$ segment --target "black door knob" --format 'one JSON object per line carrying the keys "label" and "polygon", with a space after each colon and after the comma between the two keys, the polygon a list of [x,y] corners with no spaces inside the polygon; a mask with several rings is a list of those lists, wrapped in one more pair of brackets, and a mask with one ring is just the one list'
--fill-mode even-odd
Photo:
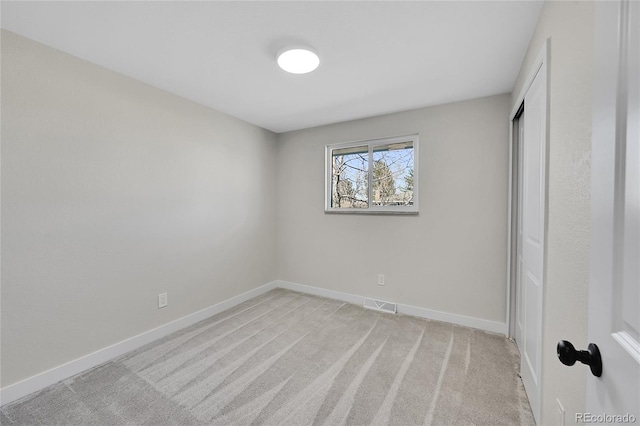
{"label": "black door knob", "polygon": [[600,352],[596,344],[590,343],[588,346],[588,350],[576,350],[574,346],[568,341],[563,340],[557,343],[557,354],[560,361],[564,364],[570,366],[574,365],[577,360],[584,364],[589,365],[592,373],[595,377],[600,377],[602,373],[602,362]]}

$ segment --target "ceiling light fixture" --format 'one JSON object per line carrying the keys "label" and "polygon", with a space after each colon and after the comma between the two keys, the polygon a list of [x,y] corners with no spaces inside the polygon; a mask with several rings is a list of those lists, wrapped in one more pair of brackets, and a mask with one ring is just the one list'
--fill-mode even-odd
{"label": "ceiling light fixture", "polygon": [[285,48],[278,53],[277,58],[278,65],[285,71],[295,74],[304,74],[315,70],[319,66],[320,60],[317,54],[308,48]]}

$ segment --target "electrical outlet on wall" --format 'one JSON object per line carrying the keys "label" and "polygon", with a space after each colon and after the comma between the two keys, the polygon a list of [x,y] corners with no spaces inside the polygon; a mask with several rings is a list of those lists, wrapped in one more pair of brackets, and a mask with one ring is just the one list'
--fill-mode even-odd
{"label": "electrical outlet on wall", "polygon": [[158,308],[162,308],[167,306],[168,304],[168,296],[166,292],[158,295]]}
{"label": "electrical outlet on wall", "polygon": [[378,285],[383,286],[385,285],[385,278],[383,274],[378,274]]}

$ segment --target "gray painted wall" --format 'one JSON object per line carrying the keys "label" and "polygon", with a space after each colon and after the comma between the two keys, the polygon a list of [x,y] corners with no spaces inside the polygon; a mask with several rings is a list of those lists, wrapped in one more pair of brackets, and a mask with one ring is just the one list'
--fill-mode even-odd
{"label": "gray painted wall", "polygon": [[[509,130],[508,121],[510,94],[501,95],[308,129],[279,135],[277,188],[279,209],[278,222],[279,279],[338,291],[388,300],[410,305],[504,323],[506,298],[506,263]],[[384,216],[324,214],[325,144],[405,134],[420,133],[419,184],[420,214],[416,216]],[[386,276],[386,286],[376,285],[379,272]]]}
{"label": "gray painted wall", "polygon": [[514,103],[545,40],[550,37],[550,73],[548,95],[549,118],[548,149],[548,182],[547,263],[544,304],[543,346],[542,424],[557,424],[557,397],[565,407],[567,424],[575,422],[575,412],[585,412],[585,398],[586,368],[567,368],[556,359],[556,344],[561,339],[571,340],[578,348],[587,348],[587,307],[589,272],[591,131],[592,125],[593,20],[593,2],[545,2],[534,34],[513,92]]}
{"label": "gray painted wall", "polygon": [[[2,35],[2,261],[2,383],[3,387],[279,278],[284,280],[498,322],[505,321],[508,157],[510,93],[277,135],[4,31]],[[420,136],[420,216],[329,215],[324,213],[324,148],[325,144],[417,132]],[[167,290],[170,307],[157,310],[156,295]],[[386,286],[377,286],[377,273],[386,274]]]}
{"label": "gray painted wall", "polygon": [[[276,276],[275,191],[276,135],[265,130],[159,90],[3,30],[2,43],[2,387],[24,379],[274,280]],[[170,306],[158,310],[156,297],[161,292],[168,292]]]}

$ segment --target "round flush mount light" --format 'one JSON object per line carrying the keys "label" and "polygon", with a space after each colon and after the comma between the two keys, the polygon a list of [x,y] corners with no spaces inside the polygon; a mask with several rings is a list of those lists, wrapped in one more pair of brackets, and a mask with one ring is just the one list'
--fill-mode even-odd
{"label": "round flush mount light", "polygon": [[285,71],[295,74],[304,74],[315,70],[319,66],[320,60],[317,54],[308,48],[287,48],[280,51],[277,56],[278,65]]}

